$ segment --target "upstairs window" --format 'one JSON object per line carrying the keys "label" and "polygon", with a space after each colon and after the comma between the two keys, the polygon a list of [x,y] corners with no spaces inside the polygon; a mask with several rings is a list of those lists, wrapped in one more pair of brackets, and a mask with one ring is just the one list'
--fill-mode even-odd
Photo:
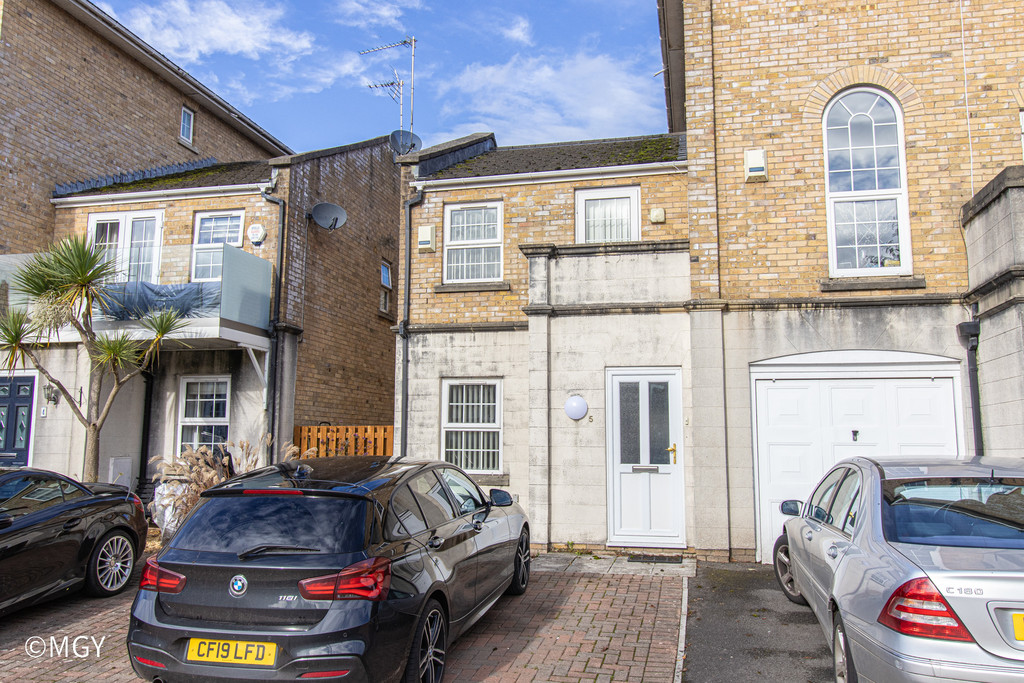
{"label": "upstairs window", "polygon": [[391,265],[387,261],[383,261],[381,265],[381,284],[379,304],[379,310],[384,313],[389,313],[393,288],[392,283]]}
{"label": "upstairs window", "polygon": [[223,244],[239,247],[242,245],[242,227],[244,219],[244,211],[228,211],[213,213],[200,213],[196,215],[195,236],[193,248],[193,264],[192,281],[219,281],[222,275]]}
{"label": "upstairs window", "polygon": [[839,95],[826,108],[823,122],[826,145],[827,205],[829,244],[829,270],[832,277],[907,275],[912,274],[908,201],[906,186],[903,126],[898,105],[887,93],[872,88],[856,88]]}
{"label": "upstairs window", "polygon": [[89,236],[93,243],[102,248],[105,260],[114,262],[117,272],[113,280],[117,282],[141,282],[158,283],[160,247],[162,236],[163,212],[150,212],[95,213],[89,217]]}
{"label": "upstairs window", "polygon": [[623,188],[599,188],[576,191],[576,243],[591,243],[640,241],[640,187],[625,187]]}
{"label": "upstairs window", "polygon": [[472,205],[450,205],[445,207],[444,283],[451,283],[496,281],[502,279],[502,202],[492,202]]}
{"label": "upstairs window", "polygon": [[183,106],[181,111],[180,126],[180,136],[181,140],[191,145],[193,142],[193,136],[195,112],[188,108]]}

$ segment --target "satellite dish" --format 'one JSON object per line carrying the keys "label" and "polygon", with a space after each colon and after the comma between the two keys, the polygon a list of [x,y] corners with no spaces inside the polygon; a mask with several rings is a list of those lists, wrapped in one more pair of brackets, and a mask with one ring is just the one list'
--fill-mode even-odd
{"label": "satellite dish", "polygon": [[390,135],[390,145],[392,149],[396,154],[403,155],[422,148],[422,142],[420,138],[410,131],[400,130],[393,131]]}
{"label": "satellite dish", "polygon": [[312,218],[317,225],[330,231],[332,231],[344,225],[347,219],[347,212],[341,207],[332,203],[323,202],[315,205],[306,218]]}

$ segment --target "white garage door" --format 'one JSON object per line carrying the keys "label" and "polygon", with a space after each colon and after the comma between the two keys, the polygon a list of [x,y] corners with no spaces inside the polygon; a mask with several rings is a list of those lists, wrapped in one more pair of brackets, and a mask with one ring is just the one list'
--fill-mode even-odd
{"label": "white garage door", "polygon": [[779,511],[779,504],[786,499],[804,500],[827,469],[840,459],[856,455],[873,457],[889,455],[957,458],[959,442],[956,389],[953,377],[913,378],[891,378],[802,379],[755,379],[754,385],[756,423],[759,521],[759,556],[763,562],[771,562],[771,550],[782,529],[784,517]]}

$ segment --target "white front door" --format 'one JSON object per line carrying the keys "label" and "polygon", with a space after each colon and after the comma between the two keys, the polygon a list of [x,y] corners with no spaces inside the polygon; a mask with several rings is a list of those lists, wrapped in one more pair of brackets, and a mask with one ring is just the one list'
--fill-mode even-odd
{"label": "white front door", "polygon": [[648,547],[685,547],[682,436],[681,374],[678,370],[628,368],[607,371],[609,484],[609,545]]}
{"label": "white front door", "polygon": [[952,377],[867,378],[828,379],[759,379],[755,381],[759,515],[759,547],[761,561],[770,562],[773,544],[782,531],[784,517],[778,509],[782,501],[792,499],[804,501],[825,472],[840,459],[855,456],[958,457],[960,443],[955,395],[956,388]]}

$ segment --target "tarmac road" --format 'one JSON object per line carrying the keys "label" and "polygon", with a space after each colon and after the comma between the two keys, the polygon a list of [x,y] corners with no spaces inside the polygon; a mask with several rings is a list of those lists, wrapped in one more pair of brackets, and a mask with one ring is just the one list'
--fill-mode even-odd
{"label": "tarmac road", "polygon": [[787,600],[777,585],[770,565],[742,563],[712,563],[698,562],[696,577],[689,580],[683,679],[686,683],[734,683],[738,681],[777,681],[781,683],[824,683],[832,680],[832,660],[825,636],[809,607],[797,605]]}

